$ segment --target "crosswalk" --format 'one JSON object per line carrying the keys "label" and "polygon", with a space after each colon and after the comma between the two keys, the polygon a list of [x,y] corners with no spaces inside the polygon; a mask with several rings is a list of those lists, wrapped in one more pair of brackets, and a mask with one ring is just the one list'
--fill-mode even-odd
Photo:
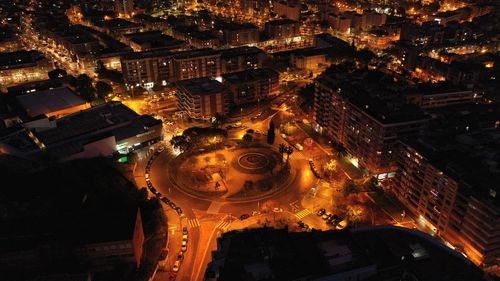
{"label": "crosswalk", "polygon": [[304,209],[295,213],[295,216],[299,219],[301,219],[309,215],[310,214],[312,213],[306,208],[307,209]]}
{"label": "crosswalk", "polygon": [[187,220],[188,224],[191,228],[199,227],[200,225],[200,223],[197,218],[193,218],[195,219],[189,219]]}
{"label": "crosswalk", "polygon": [[222,230],[225,231],[227,230],[232,222],[231,220],[223,220],[217,224],[216,227],[217,228]]}

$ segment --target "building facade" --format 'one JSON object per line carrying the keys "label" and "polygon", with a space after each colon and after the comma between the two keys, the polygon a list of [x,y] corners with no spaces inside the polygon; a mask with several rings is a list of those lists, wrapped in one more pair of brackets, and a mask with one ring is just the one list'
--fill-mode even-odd
{"label": "building facade", "polygon": [[300,35],[300,22],[288,19],[281,19],[277,20],[270,21],[265,23],[265,32],[268,37],[274,39],[283,39],[295,37]]}
{"label": "building facade", "polygon": [[[496,193],[497,188],[492,184],[498,177],[498,173],[490,172],[480,164],[476,165],[473,159],[468,157],[468,152],[461,150],[444,151],[443,149],[423,140],[409,140],[401,143],[397,159],[398,169],[392,190],[399,200],[413,213],[420,218],[420,222],[431,228],[436,234],[444,239],[454,248],[462,252],[476,264],[498,264],[500,251],[500,210]],[[465,168],[467,161],[475,167]],[[448,146],[454,146],[454,144],[448,142]],[[486,152],[483,146],[482,153]]]}
{"label": "building facade", "polygon": [[180,109],[193,119],[199,119],[208,120],[218,114],[226,115],[229,109],[228,90],[223,84],[216,80],[212,80],[207,77],[202,78],[198,78],[180,81],[176,83],[176,95]]}
{"label": "building facade", "polygon": [[358,92],[354,95],[348,84],[327,75],[323,75],[315,82],[315,95],[313,113],[314,125],[317,131],[325,135],[335,142],[342,145],[352,157],[353,164],[362,166],[375,174],[384,174],[396,171],[395,160],[398,137],[418,134],[426,127],[427,119],[421,112],[412,106],[399,108],[390,108],[384,107],[385,101],[369,99],[368,93]]}
{"label": "building facade", "polygon": [[210,77],[215,78],[221,76],[221,74],[240,71],[253,68],[258,68],[262,66],[264,58],[263,50],[253,47],[240,47],[222,50],[202,49],[178,52],[162,51],[137,52],[122,56],[121,61],[124,79],[128,87],[139,87],[151,88],[156,85],[166,86],[168,84],[181,80],[205,77]]}
{"label": "building facade", "polygon": [[235,105],[240,105],[253,102],[259,102],[269,98],[278,94],[279,84],[279,73],[271,69],[266,68],[264,69],[251,69],[223,75],[223,83],[228,87],[231,94],[231,103]]}

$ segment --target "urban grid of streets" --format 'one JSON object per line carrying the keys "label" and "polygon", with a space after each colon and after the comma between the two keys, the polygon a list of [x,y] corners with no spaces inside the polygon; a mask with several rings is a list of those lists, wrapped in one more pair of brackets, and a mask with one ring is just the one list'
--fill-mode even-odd
{"label": "urban grid of streets", "polygon": [[[269,198],[239,202],[222,202],[196,198],[178,189],[169,180],[168,162],[175,157],[170,146],[169,141],[175,132],[196,125],[181,121],[175,130],[172,125],[164,125],[164,140],[159,146],[164,148],[151,162],[152,150],[141,151],[140,160],[135,176],[138,186],[147,186],[146,176],[150,184],[162,195],[183,209],[181,216],[165,203],[164,208],[168,222],[168,240],[166,248],[168,254],[162,268],[155,274],[155,280],[169,280],[192,281],[202,280],[207,266],[211,259],[211,252],[217,249],[217,238],[227,231],[263,226],[286,227],[293,231],[304,231],[296,224],[301,220],[311,228],[326,230],[331,229],[321,217],[316,215],[317,210],[323,209],[332,210],[332,196],[342,196],[341,187],[318,179],[311,170],[309,160],[327,155],[333,157],[335,153],[328,145],[321,145],[316,140],[302,151],[295,151],[290,159],[292,168],[293,179],[285,189]],[[291,115],[296,121],[306,118],[294,102],[298,87],[304,85],[309,81],[299,80],[296,87],[271,101],[260,104],[256,107],[244,109],[241,115],[233,118],[233,122],[241,121],[241,127],[229,130],[229,138],[240,139],[246,130],[252,129],[258,132],[266,132],[272,120],[278,129],[283,119],[289,120]],[[377,196],[372,192],[365,192],[359,195],[365,198],[366,208],[373,224],[392,224],[415,228],[422,228],[420,224],[404,214],[403,208],[381,196]],[[177,273],[173,272],[174,264],[179,258],[184,228],[188,229],[187,250],[183,255],[181,265]],[[274,146],[278,147],[280,143],[290,145],[278,132]],[[154,106],[141,109],[154,112],[158,109]],[[309,137],[305,130],[300,129],[298,133]],[[250,215],[248,219],[239,219],[242,214]],[[261,112],[259,118],[252,118],[257,112]],[[277,109],[275,104],[282,104]],[[265,142],[265,136],[260,141]]]}

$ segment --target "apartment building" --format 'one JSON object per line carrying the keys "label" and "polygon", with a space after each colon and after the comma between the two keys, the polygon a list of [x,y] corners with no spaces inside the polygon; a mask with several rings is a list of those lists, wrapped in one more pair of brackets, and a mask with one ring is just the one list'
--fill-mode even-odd
{"label": "apartment building", "polygon": [[398,169],[394,182],[393,192],[402,203],[413,213],[420,218],[420,222],[428,226],[453,247],[462,252],[471,260],[478,265],[485,264],[498,264],[500,253],[500,206],[498,198],[498,183],[500,179],[500,173],[493,167],[498,166],[500,146],[499,138],[500,134],[496,131],[483,131],[454,135],[435,135],[401,142],[397,159]]}
{"label": "apartment building", "polygon": [[261,67],[264,59],[264,54],[262,50],[254,47],[240,47],[222,50],[202,49],[178,52],[162,51],[135,52],[122,56],[121,61],[125,83],[130,87],[135,87],[139,86],[147,88],[151,88],[156,85],[160,85],[165,86],[170,83],[181,80],[205,77],[210,77],[215,78],[221,76],[221,74],[240,71],[247,69]]}
{"label": "apartment building", "polygon": [[213,80],[207,77],[179,81],[176,84],[176,95],[180,108],[190,117],[194,119],[202,119],[207,120],[214,116],[218,113],[223,115],[228,113],[228,108],[229,104],[228,97],[228,90],[223,84],[216,80]]}
{"label": "apartment building", "polygon": [[252,69],[226,74],[222,76],[223,80],[222,82],[228,87],[231,94],[231,103],[235,105],[241,105],[246,103],[262,101],[268,98],[278,94],[279,84],[279,73],[274,70],[267,68],[262,69]]}
{"label": "apartment building", "polygon": [[426,126],[428,120],[426,116],[417,106],[404,103],[391,88],[396,86],[393,81],[380,72],[361,70],[350,71],[342,68],[334,68],[319,77],[315,84],[315,98],[313,111],[314,127],[320,133],[325,135],[335,142],[343,145],[351,156],[353,164],[361,166],[378,175],[396,171],[395,160],[398,138],[404,136],[419,134]]}

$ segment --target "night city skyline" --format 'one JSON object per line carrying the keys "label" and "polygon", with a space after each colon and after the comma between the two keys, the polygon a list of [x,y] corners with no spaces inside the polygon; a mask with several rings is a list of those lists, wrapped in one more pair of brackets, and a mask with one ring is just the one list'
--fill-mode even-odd
{"label": "night city skyline", "polygon": [[500,4],[498,0],[12,0],[0,2],[0,266],[0,281],[268,281],[319,280],[346,281],[492,281],[500,278]]}

